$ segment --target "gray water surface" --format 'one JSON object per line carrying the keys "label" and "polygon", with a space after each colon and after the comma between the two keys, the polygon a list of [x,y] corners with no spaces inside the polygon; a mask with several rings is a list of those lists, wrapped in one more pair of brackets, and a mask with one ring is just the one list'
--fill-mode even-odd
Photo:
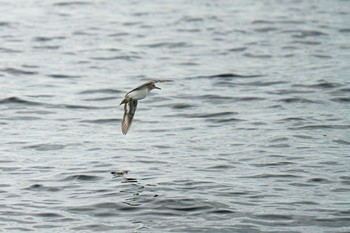
{"label": "gray water surface", "polygon": [[[350,232],[350,4],[347,0],[326,1],[208,1],[121,1],[103,0],[71,1],[7,0],[0,3],[0,154],[0,232],[69,232],[79,231],[124,232]],[[160,83],[161,90],[153,90],[149,97],[139,102],[133,125],[126,137],[119,131],[124,109],[119,105],[126,92],[151,79],[173,79],[174,83]],[[120,176],[110,173],[127,169],[127,174]]]}

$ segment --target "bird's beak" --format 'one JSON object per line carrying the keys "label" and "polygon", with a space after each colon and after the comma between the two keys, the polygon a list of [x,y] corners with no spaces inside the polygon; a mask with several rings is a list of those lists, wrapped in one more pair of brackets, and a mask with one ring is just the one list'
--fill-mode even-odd
{"label": "bird's beak", "polygon": [[158,89],[161,90],[161,88],[154,86],[154,89]]}

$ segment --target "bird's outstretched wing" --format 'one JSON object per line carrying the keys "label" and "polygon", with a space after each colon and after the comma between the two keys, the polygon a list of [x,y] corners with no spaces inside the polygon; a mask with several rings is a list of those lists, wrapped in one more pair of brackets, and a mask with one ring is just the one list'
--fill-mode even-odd
{"label": "bird's outstretched wing", "polygon": [[123,119],[121,125],[122,132],[124,135],[127,134],[128,131],[130,127],[138,104],[137,100],[133,100],[126,103],[125,102],[124,109],[124,114]]}

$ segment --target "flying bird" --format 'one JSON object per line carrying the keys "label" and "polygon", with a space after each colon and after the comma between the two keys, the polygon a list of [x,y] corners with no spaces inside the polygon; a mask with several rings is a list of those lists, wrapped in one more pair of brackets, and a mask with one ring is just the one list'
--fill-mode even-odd
{"label": "flying bird", "polygon": [[139,100],[146,98],[150,91],[154,89],[160,89],[159,87],[155,86],[155,83],[170,82],[172,82],[172,80],[152,80],[154,81],[149,81],[127,93],[124,98],[120,105],[124,104],[124,114],[123,119],[121,125],[121,129],[123,134],[126,135],[131,125],[137,107],[138,101]]}

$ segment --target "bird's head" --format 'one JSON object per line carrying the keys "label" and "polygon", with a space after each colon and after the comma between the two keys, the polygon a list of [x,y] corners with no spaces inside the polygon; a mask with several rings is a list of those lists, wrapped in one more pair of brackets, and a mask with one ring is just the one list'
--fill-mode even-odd
{"label": "bird's head", "polygon": [[152,81],[151,83],[149,83],[148,87],[150,90],[157,89],[161,90],[162,89],[156,86],[155,85]]}

